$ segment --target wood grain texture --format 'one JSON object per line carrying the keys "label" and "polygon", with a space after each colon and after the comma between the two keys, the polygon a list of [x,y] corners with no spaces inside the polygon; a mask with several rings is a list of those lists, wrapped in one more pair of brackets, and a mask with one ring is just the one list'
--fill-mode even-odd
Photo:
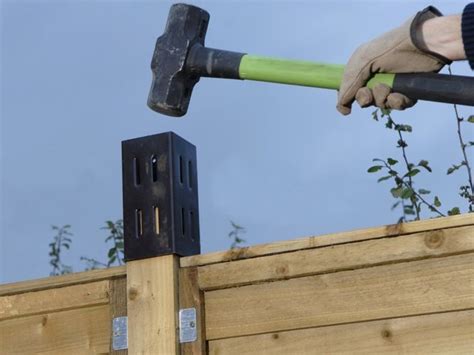
{"label": "wood grain texture", "polygon": [[104,304],[108,304],[109,300],[109,281],[101,281],[83,284],[57,288],[33,292],[24,293],[0,297],[0,320],[42,313],[49,313],[57,311],[76,308]]}
{"label": "wood grain texture", "polygon": [[354,242],[364,240],[403,235],[425,231],[457,227],[470,225],[474,225],[474,214],[466,214],[439,218],[385,226],[332,234],[308,237],[287,241],[277,242],[213,253],[184,257],[180,259],[180,267],[186,267],[204,265],[235,260],[251,258],[259,256],[274,254],[290,251]]}
{"label": "wood grain texture", "polygon": [[[126,278],[122,277],[110,281],[111,284],[110,289],[110,322],[117,317],[127,316],[127,287]],[[110,343],[110,354],[117,355],[124,355],[128,354],[128,349],[120,350],[112,350],[112,341],[113,333],[112,324],[111,322]]]}
{"label": "wood grain texture", "polygon": [[109,335],[110,331],[109,306],[103,305],[53,313],[11,319],[0,321],[0,354],[34,354],[38,353],[57,354],[107,354],[109,349]]}
{"label": "wood grain texture", "polygon": [[121,277],[125,276],[126,272],[125,266],[118,267],[114,267],[106,269],[93,270],[89,271],[74,273],[70,274],[39,279],[6,284],[0,285],[0,296],[8,295],[26,292],[30,292],[54,288],[67,286],[110,279],[117,277]]}
{"label": "wood grain texture", "polygon": [[177,320],[178,312],[178,258],[171,255],[127,262],[127,284],[128,342],[129,354],[165,354],[170,355],[179,353],[179,346],[177,330],[178,326]]}
{"label": "wood grain texture", "polygon": [[396,354],[472,354],[474,347],[474,311],[469,311],[441,313],[411,317],[324,327],[225,339],[209,342],[210,354],[215,355],[222,354],[235,355],[254,354]]}
{"label": "wood grain texture", "polygon": [[181,355],[207,354],[205,331],[204,306],[204,293],[199,288],[197,278],[197,268],[180,268],[179,273],[179,309],[190,308],[196,308],[197,324],[197,330],[198,338],[195,342],[183,343],[181,345]]}
{"label": "wood grain texture", "polygon": [[198,277],[200,289],[209,290],[265,281],[291,278],[320,273],[334,272],[339,270],[361,268],[381,264],[412,260],[437,256],[443,256],[474,251],[474,226],[463,227],[423,232],[397,237],[384,238],[298,251],[229,262],[214,264],[198,267]]}
{"label": "wood grain texture", "polygon": [[277,331],[397,317],[474,308],[474,254],[461,255],[416,261],[320,275],[205,292],[206,326],[207,340]]}

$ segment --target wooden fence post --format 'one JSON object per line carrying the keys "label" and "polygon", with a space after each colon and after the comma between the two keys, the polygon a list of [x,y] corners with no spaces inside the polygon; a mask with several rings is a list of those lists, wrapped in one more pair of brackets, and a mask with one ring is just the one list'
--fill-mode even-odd
{"label": "wooden fence post", "polygon": [[127,305],[128,321],[128,348],[129,354],[179,354],[178,327],[178,257],[174,255],[167,255],[153,258],[131,261],[127,263],[127,293],[128,301]]}
{"label": "wooden fence post", "polygon": [[[124,250],[127,273],[128,354],[172,355],[180,353],[178,329],[179,301],[179,256],[200,254],[198,197],[196,148],[184,139],[171,132],[122,141],[123,205],[124,211]],[[190,324],[189,329],[193,332],[194,320],[186,319]]]}

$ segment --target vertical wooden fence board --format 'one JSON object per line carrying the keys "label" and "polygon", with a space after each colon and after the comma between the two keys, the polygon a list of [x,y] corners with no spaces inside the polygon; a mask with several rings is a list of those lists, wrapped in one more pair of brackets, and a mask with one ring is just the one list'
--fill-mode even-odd
{"label": "vertical wooden fence board", "polygon": [[293,279],[205,292],[206,319],[206,333],[208,340],[221,338],[343,323],[474,308],[474,254],[463,255],[394,264]]}
{"label": "vertical wooden fence board", "polygon": [[128,340],[129,354],[165,354],[170,355],[179,353],[179,346],[177,333],[178,291],[178,258],[172,255],[158,257],[127,262],[127,286]]}
{"label": "vertical wooden fence board", "polygon": [[[121,278],[111,280],[110,303],[110,322],[117,317],[127,316],[127,291],[126,276]],[[113,350],[112,346],[113,332],[112,326],[111,324],[110,354],[117,355],[124,355],[128,354],[128,349],[120,350]]]}
{"label": "vertical wooden fence board", "polygon": [[197,325],[197,339],[195,342],[183,343],[181,345],[181,354],[191,355],[198,354],[206,354],[207,352],[206,346],[204,310],[204,294],[199,288],[197,280],[197,268],[181,268],[179,271],[179,309],[192,308],[196,308]]}
{"label": "vertical wooden fence board", "polygon": [[221,354],[231,355],[260,354],[364,354],[466,354],[473,353],[474,347],[474,311],[451,312],[367,322],[298,330],[216,340],[209,343],[210,354],[214,355]]}
{"label": "vertical wooden fence board", "polygon": [[13,354],[17,353],[28,354],[42,353],[55,354],[106,354],[109,350],[110,324],[110,311],[108,305],[102,305],[52,313],[16,318],[0,321],[0,354]]}

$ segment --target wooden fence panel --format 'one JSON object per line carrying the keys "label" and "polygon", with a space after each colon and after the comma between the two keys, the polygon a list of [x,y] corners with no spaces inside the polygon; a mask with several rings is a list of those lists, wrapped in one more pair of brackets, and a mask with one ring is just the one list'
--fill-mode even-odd
{"label": "wooden fence panel", "polygon": [[230,337],[318,326],[421,314],[474,308],[474,253],[462,255],[409,262],[293,279],[205,292],[206,334],[209,340]]}

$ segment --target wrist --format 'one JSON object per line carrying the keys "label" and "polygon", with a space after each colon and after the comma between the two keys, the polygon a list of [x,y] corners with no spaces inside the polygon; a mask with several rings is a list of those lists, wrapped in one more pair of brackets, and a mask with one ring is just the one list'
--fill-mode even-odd
{"label": "wrist", "polygon": [[421,27],[421,34],[426,48],[430,51],[438,54],[453,61],[467,59],[462,40],[461,27],[461,15],[452,15],[433,18],[424,22]]}

